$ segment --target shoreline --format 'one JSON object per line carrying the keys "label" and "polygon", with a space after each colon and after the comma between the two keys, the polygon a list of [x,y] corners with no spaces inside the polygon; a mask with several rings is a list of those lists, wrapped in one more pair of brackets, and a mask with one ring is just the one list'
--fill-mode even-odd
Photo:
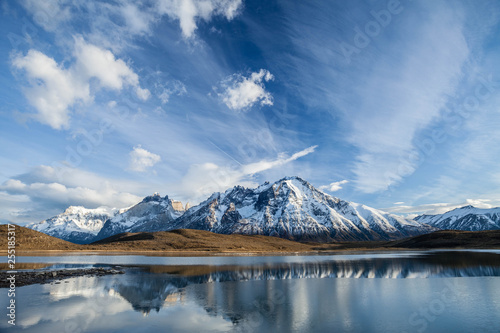
{"label": "shoreline", "polygon": [[83,276],[101,276],[108,275],[125,274],[124,271],[115,269],[111,267],[110,269],[98,268],[70,269],[63,269],[43,271],[38,270],[14,271],[15,273],[0,270],[0,288],[9,288],[12,284],[16,287],[20,287],[35,284],[43,284],[52,283],[59,284],[64,280],[69,278]]}
{"label": "shoreline", "polygon": [[[353,253],[393,252],[432,251],[430,250],[452,251],[500,250],[500,247],[493,247],[448,247],[408,248],[384,247],[348,247],[335,249],[313,250],[277,251],[226,251],[194,250],[189,251],[179,250],[163,251],[147,250],[140,251],[134,250],[128,251],[121,249],[114,250],[110,249],[96,250],[21,250],[16,252],[16,256],[20,257],[39,256],[68,256],[89,255],[104,256],[108,255],[127,256],[141,255],[145,256],[172,257],[201,257],[222,256],[249,257],[256,256],[282,256],[305,255],[329,255]],[[0,251],[0,255],[6,255],[8,251]]]}
{"label": "shoreline", "polygon": [[202,230],[182,229],[171,231],[128,233],[122,233],[100,241],[89,244],[75,244],[23,227],[16,227],[14,245],[8,243],[8,229],[4,224],[0,226],[0,255],[28,256],[119,255],[124,256],[133,255],[173,257],[247,256],[281,256],[312,255],[329,255],[351,253],[365,253],[398,251],[402,252],[420,250],[461,250],[500,249],[500,230],[492,231],[465,232],[461,231],[437,231],[432,233],[395,240],[361,241],[344,241],[325,243],[320,243],[312,241],[300,242],[269,236],[231,234],[233,235],[217,234]]}

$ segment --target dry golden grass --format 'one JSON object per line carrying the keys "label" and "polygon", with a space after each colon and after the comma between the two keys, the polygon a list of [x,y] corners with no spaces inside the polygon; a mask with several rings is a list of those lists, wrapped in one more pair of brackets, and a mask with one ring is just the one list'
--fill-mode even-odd
{"label": "dry golden grass", "polygon": [[[313,251],[309,245],[274,237],[264,236],[230,235],[222,235],[200,230],[179,230],[148,233],[127,233],[119,234],[98,242],[86,245],[79,245],[64,241],[27,228],[16,226],[16,252],[35,251],[39,252],[48,251],[92,251],[137,252],[151,251],[160,252],[193,252],[220,253],[277,252],[296,252]],[[0,225],[0,251],[7,251],[7,225]]]}
{"label": "dry golden grass", "polygon": [[[51,265],[52,264],[42,263],[16,263],[15,265],[15,269],[18,270],[26,270],[39,269],[47,267]],[[10,269],[9,265],[5,262],[6,263],[0,263],[0,271],[5,270],[5,271]]]}
{"label": "dry golden grass", "polygon": [[102,249],[106,248],[115,249],[143,250],[152,251],[194,251],[217,252],[284,252],[311,251],[310,245],[304,244],[275,237],[252,235],[223,235],[201,230],[197,230],[179,229],[181,230],[155,232],[151,233],[144,232],[140,233],[126,233],[113,236],[104,240],[88,245],[89,249]]}
{"label": "dry golden grass", "polygon": [[[80,246],[42,233],[34,230],[16,225],[15,227],[16,247],[16,251],[29,250],[78,250]],[[0,250],[7,251],[8,241],[8,225],[0,225]]]}

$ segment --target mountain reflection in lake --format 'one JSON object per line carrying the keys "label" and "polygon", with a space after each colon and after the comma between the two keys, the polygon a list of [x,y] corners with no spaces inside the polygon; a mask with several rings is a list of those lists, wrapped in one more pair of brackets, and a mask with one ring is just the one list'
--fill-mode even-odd
{"label": "mountain reflection in lake", "polygon": [[[427,254],[404,257],[379,257],[348,260],[311,259],[300,262],[273,262],[241,266],[232,264],[215,266],[207,265],[162,266],[156,265],[126,267],[127,274],[119,276],[89,277],[72,278],[59,284],[20,287],[16,297],[18,322],[15,328],[9,326],[9,331],[48,332],[194,332],[329,332],[333,331],[346,332],[500,332],[500,254],[483,252],[434,252]],[[0,323],[0,331],[8,328],[5,321]]]}

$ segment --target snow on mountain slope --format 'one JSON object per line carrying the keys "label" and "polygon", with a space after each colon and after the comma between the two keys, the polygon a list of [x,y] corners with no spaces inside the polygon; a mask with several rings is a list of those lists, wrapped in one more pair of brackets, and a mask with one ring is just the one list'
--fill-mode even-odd
{"label": "snow on mountain slope", "polygon": [[107,220],[119,211],[115,209],[110,209],[105,207],[101,207],[96,209],[87,209],[81,206],[71,206],[62,213],[58,215],[40,222],[28,224],[27,227],[64,240],[80,244],[84,244],[92,241],[99,232]]}
{"label": "snow on mountain slope", "polygon": [[500,208],[483,209],[474,207],[469,205],[442,214],[434,215],[421,215],[415,218],[418,222],[426,223],[440,229],[449,230],[479,231],[486,230],[496,230],[500,229]]}
{"label": "snow on mountain slope", "polygon": [[94,240],[95,241],[123,232],[138,232],[143,231],[152,232],[171,228],[172,222],[184,213],[184,209],[181,203],[170,199],[166,195],[163,199],[157,192],[153,195],[147,197],[141,202],[122,213],[115,216],[107,221],[99,232]]}
{"label": "snow on mountain slope", "polygon": [[297,240],[318,240],[322,241],[341,240],[363,240],[392,239],[416,235],[433,231],[437,229],[421,223],[374,209],[363,205],[352,203],[330,196],[316,189],[306,181],[298,177],[286,177],[272,184],[266,183],[255,189],[249,189],[239,186],[230,189],[223,193],[216,193],[199,205],[191,208],[166,230],[185,228],[206,230],[218,233],[229,234],[235,233],[242,234],[257,234],[273,236]]}
{"label": "snow on mountain slope", "polygon": [[156,194],[147,197],[134,206],[126,209],[109,211],[105,209],[86,209],[82,207],[70,207],[64,213],[47,220],[29,225],[28,227],[65,240],[78,243],[87,243],[102,239],[119,233],[144,231],[149,232],[184,228],[205,230],[225,234],[254,234],[267,235],[302,241],[365,240],[396,239],[431,232],[437,229],[426,224],[387,213],[367,206],[346,201],[333,197],[318,190],[306,181],[297,177],[286,177],[272,184],[267,182],[254,189],[237,186],[222,193],[215,193],[199,205],[189,208],[188,203],[185,207],[179,202]]}

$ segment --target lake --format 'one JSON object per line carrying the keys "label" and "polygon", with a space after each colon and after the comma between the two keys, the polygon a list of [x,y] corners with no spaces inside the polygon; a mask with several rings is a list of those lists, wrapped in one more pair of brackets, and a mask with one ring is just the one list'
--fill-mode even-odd
{"label": "lake", "polygon": [[18,262],[51,264],[46,269],[110,266],[124,270],[127,274],[96,277],[74,277],[57,283],[19,287],[16,291],[16,327],[7,323],[7,289],[0,289],[3,313],[0,322],[1,332],[235,332],[496,332],[500,332],[500,250],[490,251],[421,251],[347,254],[313,256],[201,257],[171,257],[79,255],[43,257],[18,257]]}

